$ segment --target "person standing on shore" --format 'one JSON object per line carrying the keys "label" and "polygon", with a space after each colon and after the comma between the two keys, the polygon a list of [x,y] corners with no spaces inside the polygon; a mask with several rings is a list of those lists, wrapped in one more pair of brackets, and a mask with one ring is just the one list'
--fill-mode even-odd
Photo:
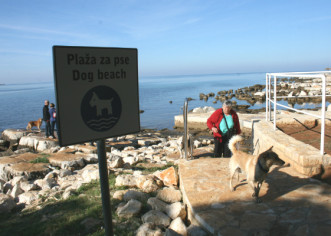
{"label": "person standing on shore", "polygon": [[56,123],[56,112],[55,105],[52,103],[51,102],[49,111],[50,117],[50,133],[52,138],[55,138],[54,131],[54,130]]}
{"label": "person standing on shore", "polygon": [[222,153],[224,157],[230,157],[233,155],[229,149],[228,144],[231,137],[236,134],[240,134],[241,132],[238,115],[232,108],[232,102],[228,100],[223,103],[222,108],[218,109],[208,118],[207,123],[208,128],[213,132],[214,140],[214,157],[222,157]]}
{"label": "person standing on shore", "polygon": [[45,123],[45,135],[47,139],[51,134],[50,116],[49,109],[49,101],[47,100],[45,100],[43,110],[43,120]]}

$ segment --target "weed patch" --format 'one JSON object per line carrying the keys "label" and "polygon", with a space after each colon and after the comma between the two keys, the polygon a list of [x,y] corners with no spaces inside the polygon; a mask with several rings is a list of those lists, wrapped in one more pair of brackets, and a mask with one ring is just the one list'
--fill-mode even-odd
{"label": "weed patch", "polygon": [[48,157],[51,155],[42,153],[41,156],[39,156],[35,159],[29,162],[32,163],[49,163]]}

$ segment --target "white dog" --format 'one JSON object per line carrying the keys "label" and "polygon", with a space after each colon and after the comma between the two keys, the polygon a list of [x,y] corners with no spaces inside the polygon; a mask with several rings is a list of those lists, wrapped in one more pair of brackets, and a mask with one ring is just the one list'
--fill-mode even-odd
{"label": "white dog", "polygon": [[[178,138],[177,143],[177,147],[179,151],[180,155],[180,158],[183,158],[184,156],[185,149],[184,142],[184,136],[180,136],[182,137]],[[193,157],[193,137],[190,133],[189,135],[188,133],[187,138],[188,145],[187,146],[189,154],[190,152],[190,157],[194,158]]]}

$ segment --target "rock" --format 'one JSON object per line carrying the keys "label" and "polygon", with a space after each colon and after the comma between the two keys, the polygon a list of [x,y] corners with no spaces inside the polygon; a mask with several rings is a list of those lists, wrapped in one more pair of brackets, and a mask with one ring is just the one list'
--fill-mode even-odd
{"label": "rock", "polygon": [[42,186],[40,187],[44,190],[49,190],[53,188],[53,187],[57,185],[57,181],[55,179],[51,178],[46,178],[48,179],[44,179],[42,182]]}
{"label": "rock", "polygon": [[0,179],[4,181],[9,181],[10,179],[10,174],[7,169],[8,166],[9,165],[4,163],[3,165],[0,161]]}
{"label": "rock", "polygon": [[6,183],[4,180],[0,179],[0,192],[3,192],[5,183]]}
{"label": "rock", "polygon": [[331,111],[331,104],[329,104],[327,108],[327,111]]}
{"label": "rock", "polygon": [[122,157],[114,155],[112,155],[112,156],[109,160],[108,158],[107,164],[109,168],[122,168],[124,164],[124,162],[122,158]]}
{"label": "rock", "polygon": [[26,181],[24,181],[20,183],[20,186],[23,191],[24,189],[24,192],[28,192],[33,190],[37,190],[38,188],[38,186],[32,182]]}
{"label": "rock", "polygon": [[212,107],[208,106],[207,106],[203,107],[204,114],[205,113],[207,113],[216,111],[216,109]]}
{"label": "rock", "polygon": [[57,178],[58,174],[58,171],[56,170],[54,170],[52,171],[45,176],[44,179],[44,180],[49,179],[53,179]]}
{"label": "rock", "polygon": [[21,154],[25,153],[30,152],[30,149],[28,148],[24,148],[14,151],[15,154]]}
{"label": "rock", "polygon": [[192,224],[187,228],[187,232],[189,236],[208,236],[208,233],[204,231],[201,227],[200,227],[196,225]]}
{"label": "rock", "polygon": [[182,196],[180,190],[176,190],[175,188],[171,187],[167,188],[165,188],[159,191],[158,190],[157,197],[165,202],[170,203],[180,202],[182,198]]}
{"label": "rock", "polygon": [[20,162],[12,165],[7,166],[6,169],[10,174],[12,176],[20,176],[24,175],[29,179],[33,179],[42,178],[50,171],[48,163],[34,163],[24,162]]}
{"label": "rock", "polygon": [[13,185],[13,187],[11,191],[10,192],[10,196],[12,196],[14,198],[18,197],[18,195],[22,194],[24,192],[21,188],[19,183],[15,183],[17,184]]}
{"label": "rock", "polygon": [[76,149],[78,152],[82,152],[86,154],[92,154],[97,153],[97,148],[95,146],[85,145],[75,145]]}
{"label": "rock", "polygon": [[136,182],[137,183],[136,186],[142,190],[144,192],[149,193],[154,192],[159,189],[159,187],[156,181],[156,180],[155,176],[151,175],[143,175],[138,178]]}
{"label": "rock", "polygon": [[27,181],[27,177],[25,176],[16,176],[10,181],[13,186],[17,184],[21,184],[22,182]]}
{"label": "rock", "polygon": [[16,204],[13,197],[10,196],[2,193],[0,193],[0,214],[4,213],[8,213],[13,210],[16,206]]}
{"label": "rock", "polygon": [[87,154],[89,155],[84,155],[83,157],[86,164],[91,164],[98,163],[98,155],[96,154]]}
{"label": "rock", "polygon": [[141,146],[147,146],[156,145],[161,142],[158,138],[147,138],[149,139],[145,138],[147,139],[143,138],[145,139],[139,139],[138,141],[138,145]]}
{"label": "rock", "polygon": [[257,92],[253,94],[255,95],[253,96],[261,96],[261,97],[265,96],[265,92]]}
{"label": "rock", "polygon": [[116,199],[122,201],[124,197],[124,194],[130,190],[117,190],[113,195],[113,199]]}
{"label": "rock", "polygon": [[37,145],[37,146],[36,150],[40,152],[41,152],[45,150],[47,150],[54,147],[58,146],[58,142],[53,140],[40,140]]}
{"label": "rock", "polygon": [[185,220],[186,214],[186,210],[184,204],[180,203],[182,202],[177,202],[166,206],[165,213],[172,219],[177,219],[175,218],[179,217],[183,220]]}
{"label": "rock", "polygon": [[5,194],[12,190],[13,186],[9,183],[8,182],[4,184],[3,189],[3,193],[5,193]]}
{"label": "rock", "polygon": [[21,194],[18,196],[19,200],[19,203],[31,204],[34,201],[38,199],[38,191],[29,191],[31,192],[26,192]]}
{"label": "rock", "polygon": [[198,140],[194,140],[193,145],[194,149],[196,149],[202,146],[202,143]]}
{"label": "rock", "polygon": [[300,97],[305,96],[307,96],[307,93],[306,92],[302,90],[299,94],[298,96]]}
{"label": "rock", "polygon": [[98,164],[92,164],[88,165],[82,169],[82,175],[81,175],[85,182],[92,182],[90,181],[99,179],[99,171]]}
{"label": "rock", "polygon": [[132,175],[118,175],[116,178],[115,186],[121,186],[136,187],[137,185],[137,177]]}
{"label": "rock", "polygon": [[41,152],[47,150],[49,150],[53,148],[58,147],[58,142],[54,140],[45,139],[37,136],[24,136],[20,138],[19,143],[19,148],[23,148],[25,147]]}
{"label": "rock", "polygon": [[69,198],[71,196],[76,192],[75,189],[74,189],[71,187],[70,187],[66,189],[62,195],[62,198],[65,200]]}
{"label": "rock", "polygon": [[0,147],[3,148],[7,148],[9,145],[8,141],[6,141],[2,139],[0,139]]}
{"label": "rock", "polygon": [[173,230],[169,228],[167,228],[164,235],[167,236],[181,236],[183,235],[179,234]]}
{"label": "rock", "polygon": [[123,197],[123,200],[127,202],[128,201],[133,200],[131,199],[137,200],[141,202],[146,202],[148,198],[148,194],[134,190],[130,190],[126,191]]}
{"label": "rock", "polygon": [[30,136],[23,136],[25,137],[21,137],[19,141],[19,148],[23,148],[25,147],[32,148],[30,149],[36,150],[36,146],[37,147],[39,141],[35,138]]}
{"label": "rock", "polygon": [[164,227],[168,227],[170,224],[171,219],[165,214],[159,211],[153,210],[150,211],[146,213],[142,216],[142,221],[145,223],[152,223],[158,226]]}
{"label": "rock", "polygon": [[[174,231],[180,235],[187,236],[187,229],[185,225],[180,217],[179,217],[175,219],[171,222],[171,223],[168,229],[168,230],[170,229]],[[166,234],[167,236],[167,233]]]}
{"label": "rock", "polygon": [[134,165],[139,162],[139,158],[136,156],[137,157],[131,156],[127,156],[129,157],[124,157],[123,160],[125,163],[129,163],[130,165]]}
{"label": "rock", "polygon": [[136,232],[136,236],[163,236],[163,233],[161,229],[156,226],[152,223],[145,223],[141,225]]}
{"label": "rock", "polygon": [[159,177],[163,182],[165,186],[177,186],[178,184],[178,175],[174,167],[171,167],[163,171],[159,174]]}
{"label": "rock", "polygon": [[159,199],[155,197],[151,197],[153,198],[149,198],[147,202],[148,206],[153,210],[161,211],[162,212],[166,213],[166,211],[168,204]]}
{"label": "rock", "polygon": [[196,114],[203,113],[204,113],[204,110],[200,107],[196,107],[198,108],[194,108],[192,111],[192,113],[198,113]]}
{"label": "rock", "polygon": [[18,143],[19,140],[24,136],[26,136],[27,132],[22,130],[15,130],[11,129],[7,129],[2,132],[2,139],[6,141],[8,141],[12,144],[13,143]]}
{"label": "rock", "polygon": [[132,199],[128,202],[128,203],[122,206],[119,206],[116,212],[119,217],[130,218],[136,215],[141,211],[142,207],[142,203],[136,200]]}
{"label": "rock", "polygon": [[72,175],[72,171],[67,169],[61,169],[59,172],[59,176],[62,178],[67,176]]}
{"label": "rock", "polygon": [[85,166],[85,164],[84,159],[82,155],[76,155],[68,153],[60,153],[60,152],[48,158],[51,165],[59,167],[62,169],[81,168]]}

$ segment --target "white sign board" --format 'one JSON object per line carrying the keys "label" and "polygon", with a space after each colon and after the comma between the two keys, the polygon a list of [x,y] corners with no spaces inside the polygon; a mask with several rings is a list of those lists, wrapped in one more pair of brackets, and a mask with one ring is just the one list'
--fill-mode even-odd
{"label": "white sign board", "polygon": [[138,68],[137,49],[121,48],[83,47],[53,46],[53,53],[54,71],[56,94],[58,127],[60,136],[59,140],[61,146],[80,143],[138,132],[140,131],[139,103],[138,84]]}

